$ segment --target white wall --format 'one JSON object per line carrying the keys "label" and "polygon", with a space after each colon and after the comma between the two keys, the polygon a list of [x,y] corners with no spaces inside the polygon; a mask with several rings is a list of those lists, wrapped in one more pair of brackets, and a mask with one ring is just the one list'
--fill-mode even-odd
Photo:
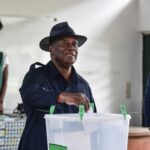
{"label": "white wall", "polygon": [[[85,1],[91,1],[89,0],[60,0],[26,0],[27,1],[21,0],[0,0],[0,12],[1,16],[10,16],[31,17],[31,16],[34,17],[38,16],[47,15],[48,13],[55,12],[59,10],[65,9],[66,7],[75,6],[77,4],[81,3]],[[53,16],[51,15],[50,15],[51,17]]]}
{"label": "white wall", "polygon": [[149,18],[150,10],[150,1],[148,0],[139,0],[139,31],[146,32],[150,32],[150,16]]}
{"label": "white wall", "polygon": [[[74,5],[63,7],[63,9],[51,12],[49,15],[57,17],[59,21],[68,21],[70,25],[74,28],[77,33],[85,35],[88,37],[88,41],[83,47],[79,48],[79,58],[75,65],[76,69],[88,80],[92,88],[98,110],[98,112],[108,112],[119,113],[119,104],[126,104],[129,112],[139,112],[131,116],[135,119],[131,122],[134,124],[139,125],[141,120],[142,86],[141,65],[141,45],[142,39],[141,34],[137,32],[138,18],[138,5],[136,0],[122,0],[124,1],[116,0],[94,0],[92,1],[87,1],[79,2]],[[36,61],[47,62],[49,58],[49,54],[41,51],[38,46],[38,43],[41,38],[49,34],[49,30],[55,23],[52,19],[22,18],[15,20],[15,18],[10,21],[5,17],[6,26],[0,37],[1,42],[0,45],[1,49],[5,51],[9,55],[10,61],[10,73],[8,90],[5,102],[6,109],[11,109],[16,106],[16,102],[21,101],[18,91],[25,73],[28,69],[30,64]],[[131,98],[127,99],[125,94],[126,88],[126,82],[131,82]]]}

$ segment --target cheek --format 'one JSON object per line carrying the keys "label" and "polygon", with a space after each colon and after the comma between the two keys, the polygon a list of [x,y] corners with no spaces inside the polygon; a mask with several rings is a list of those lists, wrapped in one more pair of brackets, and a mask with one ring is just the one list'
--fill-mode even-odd
{"label": "cheek", "polygon": [[57,57],[63,57],[63,51],[60,49],[56,49],[54,52],[54,56]]}

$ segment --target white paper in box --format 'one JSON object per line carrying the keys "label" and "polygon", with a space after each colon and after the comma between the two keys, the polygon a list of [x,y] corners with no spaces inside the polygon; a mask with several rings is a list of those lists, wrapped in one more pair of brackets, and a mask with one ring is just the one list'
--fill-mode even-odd
{"label": "white paper in box", "polygon": [[50,142],[52,144],[56,144],[60,145],[67,146],[68,150],[84,150],[82,149],[89,150],[127,150],[129,123],[130,118],[129,114],[125,120],[122,114],[97,114],[87,115],[89,114],[84,115],[83,119],[81,122],[79,115],[80,114],[60,114],[58,115],[45,115],[46,122],[47,138],[47,142],[49,146]]}

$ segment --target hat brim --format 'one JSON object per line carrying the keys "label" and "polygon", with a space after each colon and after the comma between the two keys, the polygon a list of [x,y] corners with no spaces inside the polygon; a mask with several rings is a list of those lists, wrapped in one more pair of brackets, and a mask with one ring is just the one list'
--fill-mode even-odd
{"label": "hat brim", "polygon": [[[56,39],[62,37],[68,37],[66,36],[58,36],[56,37],[46,37],[41,40],[39,44],[40,48],[43,50],[48,52],[49,50],[49,45]],[[87,37],[80,35],[74,35],[71,37],[75,37],[77,39],[78,43],[78,47],[82,46],[86,41],[87,39]]]}

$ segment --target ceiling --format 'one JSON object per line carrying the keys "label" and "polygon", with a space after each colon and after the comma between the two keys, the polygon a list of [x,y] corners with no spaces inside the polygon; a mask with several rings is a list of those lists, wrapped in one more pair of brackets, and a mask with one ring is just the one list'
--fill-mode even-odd
{"label": "ceiling", "polygon": [[31,17],[46,16],[48,14],[58,11],[67,7],[69,7],[83,2],[84,1],[88,1],[86,0],[52,0],[0,0],[0,16],[4,16],[27,17]]}

